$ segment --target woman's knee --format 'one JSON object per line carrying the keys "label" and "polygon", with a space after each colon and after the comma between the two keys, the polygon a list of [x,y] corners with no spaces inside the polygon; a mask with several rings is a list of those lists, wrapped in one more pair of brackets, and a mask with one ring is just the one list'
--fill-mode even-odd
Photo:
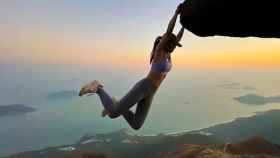
{"label": "woman's knee", "polygon": [[136,122],[131,126],[134,130],[138,130],[141,129],[142,125],[143,127],[143,122]]}
{"label": "woman's knee", "polygon": [[121,114],[115,113],[109,113],[108,116],[112,119],[118,118]]}

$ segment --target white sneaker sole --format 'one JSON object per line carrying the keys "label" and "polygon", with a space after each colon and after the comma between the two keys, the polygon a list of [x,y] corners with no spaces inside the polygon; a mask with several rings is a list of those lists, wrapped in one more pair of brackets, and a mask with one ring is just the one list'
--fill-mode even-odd
{"label": "white sneaker sole", "polygon": [[96,93],[99,87],[103,87],[104,86],[100,83],[101,82],[96,80],[82,87],[79,93],[79,96],[82,96],[86,94],[92,93]]}

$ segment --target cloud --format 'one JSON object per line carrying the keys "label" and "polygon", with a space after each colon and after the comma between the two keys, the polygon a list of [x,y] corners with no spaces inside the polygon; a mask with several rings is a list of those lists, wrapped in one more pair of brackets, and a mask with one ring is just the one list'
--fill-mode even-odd
{"label": "cloud", "polygon": [[217,85],[218,87],[229,90],[243,90],[250,91],[254,91],[257,89],[251,86],[246,85],[242,85],[242,84],[238,82],[224,81],[223,82],[223,83]]}

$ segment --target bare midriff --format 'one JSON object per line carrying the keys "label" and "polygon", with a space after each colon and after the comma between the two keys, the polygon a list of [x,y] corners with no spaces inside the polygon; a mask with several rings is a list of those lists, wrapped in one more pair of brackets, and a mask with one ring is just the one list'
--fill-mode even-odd
{"label": "bare midriff", "polygon": [[161,73],[150,71],[147,77],[147,79],[151,80],[153,84],[157,89],[165,78],[166,77],[166,73]]}

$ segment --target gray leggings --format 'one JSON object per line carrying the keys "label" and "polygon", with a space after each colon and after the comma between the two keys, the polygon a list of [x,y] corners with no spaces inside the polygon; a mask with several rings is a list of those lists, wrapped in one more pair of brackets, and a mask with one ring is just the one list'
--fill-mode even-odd
{"label": "gray leggings", "polygon": [[[110,114],[109,116],[112,118],[116,118],[122,115],[128,123],[133,129],[137,130],[141,128],[147,116],[153,97],[155,93],[156,89],[151,80],[147,79],[143,79],[137,83],[125,96],[116,103],[112,99],[105,91],[104,88],[98,88],[97,93],[100,98],[102,103],[104,107]],[[135,113],[130,110],[130,108],[134,106],[137,103],[137,107]]]}

